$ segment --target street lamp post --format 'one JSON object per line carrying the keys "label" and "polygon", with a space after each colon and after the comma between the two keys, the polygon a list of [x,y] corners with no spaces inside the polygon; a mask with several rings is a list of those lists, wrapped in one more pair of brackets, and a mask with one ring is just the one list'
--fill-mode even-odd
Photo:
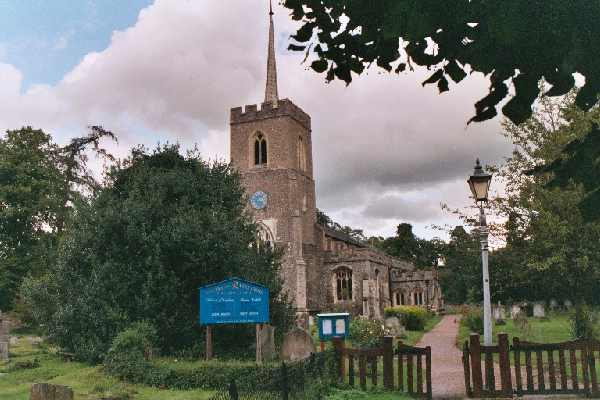
{"label": "street lamp post", "polygon": [[491,300],[489,282],[488,253],[488,234],[489,234],[484,211],[484,205],[488,200],[488,192],[492,176],[493,175],[485,173],[480,163],[479,159],[477,159],[473,175],[471,175],[468,181],[471,191],[475,200],[479,207],[480,213],[480,230],[479,228],[482,256],[482,265],[484,304],[484,345],[488,346],[492,345]]}

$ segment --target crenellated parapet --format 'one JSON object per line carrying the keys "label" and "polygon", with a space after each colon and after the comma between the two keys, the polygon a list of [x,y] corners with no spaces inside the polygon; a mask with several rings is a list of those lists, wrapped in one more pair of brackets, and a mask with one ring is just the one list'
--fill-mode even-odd
{"label": "crenellated parapet", "polygon": [[275,108],[272,102],[261,103],[260,110],[257,104],[244,106],[244,108],[240,107],[231,108],[230,120],[230,124],[236,124],[252,122],[259,120],[285,116],[291,117],[305,128],[309,130],[311,129],[311,121],[310,116],[288,99],[282,99],[277,102],[277,106]]}

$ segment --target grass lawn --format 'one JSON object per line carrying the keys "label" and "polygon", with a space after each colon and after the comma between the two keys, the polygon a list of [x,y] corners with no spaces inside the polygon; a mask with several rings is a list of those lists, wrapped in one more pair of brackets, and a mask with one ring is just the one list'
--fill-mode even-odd
{"label": "grass lawn", "polygon": [[[497,333],[507,333],[509,337],[509,342],[512,343],[513,337],[518,337],[520,340],[541,343],[554,343],[572,340],[570,332],[569,318],[567,314],[561,313],[549,315],[546,319],[528,318],[528,328],[523,330],[516,326],[513,320],[507,319],[505,325],[494,325],[493,330],[493,343],[497,344]],[[468,339],[471,332],[462,322],[460,326],[458,341],[458,347],[462,348],[464,342]]]}
{"label": "grass lawn", "polygon": [[69,386],[73,389],[77,400],[95,400],[105,397],[111,397],[136,400],[206,400],[215,392],[199,390],[181,391],[163,390],[146,386],[126,384],[103,373],[100,366],[91,366],[76,362],[65,362],[50,349],[32,344],[30,336],[20,336],[18,345],[11,347],[11,364],[38,359],[39,367],[31,369],[10,370],[8,363],[0,364],[0,399],[5,400],[28,400],[31,384],[44,382]]}

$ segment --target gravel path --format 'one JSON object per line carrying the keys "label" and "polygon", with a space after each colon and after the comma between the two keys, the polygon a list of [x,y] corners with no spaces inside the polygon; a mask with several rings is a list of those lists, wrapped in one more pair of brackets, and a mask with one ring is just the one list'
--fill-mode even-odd
{"label": "gravel path", "polygon": [[461,399],[466,397],[464,382],[464,375],[462,363],[462,353],[456,348],[456,339],[458,334],[459,322],[459,317],[454,315],[449,315],[444,317],[440,323],[433,329],[424,335],[417,345],[419,347],[431,346],[432,352],[432,385],[433,397],[436,399]]}

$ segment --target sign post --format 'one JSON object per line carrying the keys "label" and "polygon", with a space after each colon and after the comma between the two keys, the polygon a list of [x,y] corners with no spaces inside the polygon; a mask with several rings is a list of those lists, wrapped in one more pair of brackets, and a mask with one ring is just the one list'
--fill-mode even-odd
{"label": "sign post", "polygon": [[207,324],[206,329],[206,360],[211,360],[213,357],[213,349],[212,330],[212,326]]}
{"label": "sign post", "polygon": [[269,291],[267,287],[237,278],[233,278],[199,288],[199,301],[200,305],[199,322],[207,327],[206,336],[206,358],[210,360],[213,356],[213,344],[212,325],[221,324],[256,324],[256,357],[257,363],[262,363],[262,351],[260,339],[261,324],[269,323]]}

